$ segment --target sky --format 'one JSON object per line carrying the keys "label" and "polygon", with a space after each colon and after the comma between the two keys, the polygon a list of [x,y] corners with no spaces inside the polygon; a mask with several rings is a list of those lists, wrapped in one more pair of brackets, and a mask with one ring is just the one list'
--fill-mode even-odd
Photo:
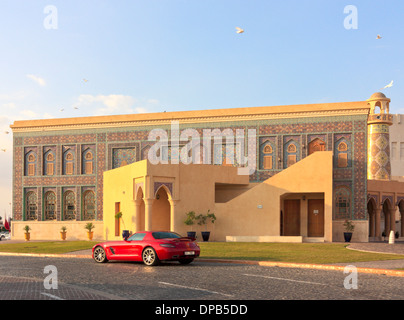
{"label": "sky", "polygon": [[[391,99],[390,113],[404,113],[404,1],[348,0],[148,0],[68,0],[0,0],[0,150],[0,174],[0,216],[10,215],[12,195],[12,133],[9,127],[15,120],[56,118],[172,111],[195,110],[354,101],[365,101],[375,92],[381,91]],[[243,28],[243,33],[236,33],[236,27]],[[393,86],[380,90],[393,81]]]}

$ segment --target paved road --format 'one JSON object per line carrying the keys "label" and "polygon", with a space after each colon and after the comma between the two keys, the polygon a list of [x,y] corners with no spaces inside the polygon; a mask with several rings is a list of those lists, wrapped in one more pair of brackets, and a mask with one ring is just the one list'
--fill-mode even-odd
{"label": "paved road", "polygon": [[[145,300],[218,300],[222,301],[235,300],[355,300],[367,299],[378,300],[404,300],[404,278],[370,274],[358,274],[358,289],[345,289],[344,281],[348,274],[338,271],[284,268],[220,263],[195,262],[187,267],[176,263],[168,263],[155,267],[147,267],[141,263],[125,262],[111,262],[104,264],[97,264],[90,259],[68,258],[51,258],[8,256],[2,256],[0,260],[0,300],[12,299],[51,300],[65,299],[70,300],[110,300],[114,299]],[[44,285],[45,278],[56,273],[44,273],[45,266],[54,266],[57,271],[58,289],[46,289]]]}

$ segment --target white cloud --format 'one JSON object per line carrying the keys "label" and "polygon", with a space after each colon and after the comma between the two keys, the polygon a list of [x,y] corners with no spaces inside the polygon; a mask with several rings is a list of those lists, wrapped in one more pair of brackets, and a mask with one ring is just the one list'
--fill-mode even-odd
{"label": "white cloud", "polygon": [[35,112],[31,110],[23,110],[19,112],[19,115],[23,117],[23,119],[33,119],[38,118],[39,115]]}
{"label": "white cloud", "polygon": [[32,80],[41,86],[46,86],[46,81],[42,78],[31,74],[27,74],[26,77]]}
{"label": "white cloud", "polygon": [[146,108],[138,107],[136,108],[135,109],[136,113],[145,113],[149,112]]}
{"label": "white cloud", "polygon": [[47,112],[42,113],[38,113],[32,110],[26,109],[20,111],[19,112],[12,115],[12,117],[9,117],[10,121],[10,123],[12,123],[16,120],[24,120],[43,119],[48,119],[55,118],[55,116]]}
{"label": "white cloud", "polygon": [[77,102],[73,104],[73,107],[81,109],[86,109],[93,108],[93,115],[112,115],[119,114],[142,113],[146,113],[151,111],[149,109],[153,107],[158,104],[158,100],[154,99],[149,99],[142,102],[142,101],[131,96],[127,95],[112,94],[110,95],[95,95],[83,94],[78,97]]}

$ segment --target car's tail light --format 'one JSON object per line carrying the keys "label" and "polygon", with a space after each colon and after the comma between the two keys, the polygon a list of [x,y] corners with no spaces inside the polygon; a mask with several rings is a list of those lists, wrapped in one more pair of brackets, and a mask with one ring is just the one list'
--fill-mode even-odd
{"label": "car's tail light", "polygon": [[169,244],[168,243],[164,244],[160,244],[160,246],[168,248],[173,248],[177,247],[173,244]]}

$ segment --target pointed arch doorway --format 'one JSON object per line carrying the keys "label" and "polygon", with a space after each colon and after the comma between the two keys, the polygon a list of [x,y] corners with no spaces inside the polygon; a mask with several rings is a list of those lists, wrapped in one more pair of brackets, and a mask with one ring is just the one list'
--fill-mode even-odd
{"label": "pointed arch doorway", "polygon": [[377,211],[377,205],[374,199],[370,198],[368,201],[367,205],[367,209],[369,218],[369,239],[370,241],[374,241],[376,236],[381,236],[379,235],[380,231],[380,217],[381,216],[377,217],[377,214],[381,215]]}
{"label": "pointed arch doorway", "polygon": [[171,197],[169,193],[163,185],[157,191],[155,195],[155,199],[153,200],[152,215],[152,230],[170,231],[170,218],[171,206],[170,201]]}
{"label": "pointed arch doorway", "polygon": [[139,187],[137,191],[136,200],[135,199],[136,205],[136,230],[139,231],[144,231],[145,229],[145,203],[143,199],[144,195],[143,191],[141,187]]}
{"label": "pointed arch doorway", "polygon": [[391,231],[395,232],[395,211],[394,207],[388,198],[383,201],[382,207],[382,211],[384,219],[384,236],[388,238],[390,234]]}

